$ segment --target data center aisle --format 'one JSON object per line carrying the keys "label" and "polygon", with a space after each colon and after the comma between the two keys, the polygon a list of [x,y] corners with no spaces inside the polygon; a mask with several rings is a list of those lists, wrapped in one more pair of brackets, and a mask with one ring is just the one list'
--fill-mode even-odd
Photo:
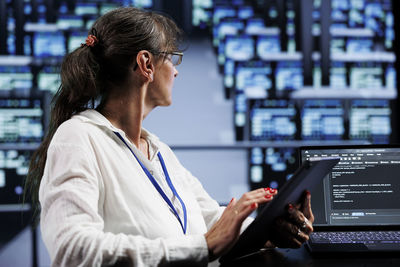
{"label": "data center aisle", "polygon": [[[177,67],[179,74],[175,81],[173,92],[173,104],[169,107],[160,107],[154,110],[145,120],[144,127],[159,136],[162,141],[170,145],[183,145],[187,146],[198,145],[214,145],[232,143],[234,139],[232,111],[232,102],[224,99],[223,82],[217,68],[216,58],[209,39],[190,40],[190,45],[185,53],[182,64]],[[216,152],[194,151],[185,150],[185,153],[177,152],[179,159],[187,162],[186,166],[196,175],[209,178],[202,181],[204,186],[214,198],[222,201],[228,199],[228,194],[232,195],[238,194],[245,190],[246,174],[246,153],[235,151]],[[29,228],[25,228],[10,242],[0,250],[0,266],[32,266],[32,259],[31,246],[32,235]],[[50,266],[50,260],[38,229],[38,267]],[[232,188],[229,192],[222,195],[217,195],[223,187],[227,188],[226,179],[222,179],[218,186],[215,180],[207,170],[212,170],[214,177],[238,177],[239,181],[231,180]],[[215,172],[216,166],[209,165],[217,158],[223,159],[230,162],[230,165],[235,167],[225,171],[225,173]],[[198,160],[198,153],[202,159],[208,158],[205,163],[203,160],[200,164],[193,164],[193,159]]]}

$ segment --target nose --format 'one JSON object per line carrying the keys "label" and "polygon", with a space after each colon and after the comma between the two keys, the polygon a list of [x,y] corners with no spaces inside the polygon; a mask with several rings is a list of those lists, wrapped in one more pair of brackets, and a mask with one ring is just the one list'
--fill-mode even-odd
{"label": "nose", "polygon": [[174,74],[175,79],[177,77],[179,73],[177,69],[175,67]]}

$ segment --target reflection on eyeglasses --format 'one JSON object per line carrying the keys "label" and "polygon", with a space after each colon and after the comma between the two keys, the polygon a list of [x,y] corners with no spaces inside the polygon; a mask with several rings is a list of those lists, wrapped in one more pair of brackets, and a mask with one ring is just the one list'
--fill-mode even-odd
{"label": "reflection on eyeglasses", "polygon": [[183,52],[154,52],[156,53],[170,55],[170,58],[169,58],[174,66],[176,66],[180,64],[181,64],[183,56]]}

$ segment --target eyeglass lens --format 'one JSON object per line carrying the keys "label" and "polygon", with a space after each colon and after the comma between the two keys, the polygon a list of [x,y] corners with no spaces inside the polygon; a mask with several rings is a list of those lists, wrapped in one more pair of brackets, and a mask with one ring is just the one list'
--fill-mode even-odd
{"label": "eyeglass lens", "polygon": [[174,66],[176,66],[180,64],[182,60],[182,56],[181,55],[177,55],[173,54],[171,56],[171,60]]}

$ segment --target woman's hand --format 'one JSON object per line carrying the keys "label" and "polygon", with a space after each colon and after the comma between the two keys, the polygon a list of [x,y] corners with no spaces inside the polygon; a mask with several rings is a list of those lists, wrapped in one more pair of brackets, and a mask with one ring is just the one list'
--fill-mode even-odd
{"label": "woman's hand", "polygon": [[314,217],[311,208],[311,196],[310,192],[306,191],[303,199],[301,203],[296,205],[288,204],[287,216],[278,217],[275,221],[274,226],[271,232],[271,242],[276,246],[281,247],[298,248],[305,242],[309,240],[309,236],[313,231],[312,223],[314,222]]}
{"label": "woman's hand", "polygon": [[216,259],[229,250],[234,245],[238,238],[240,233],[240,229],[243,222],[253,211],[257,209],[258,205],[271,201],[273,197],[277,193],[277,189],[261,188],[256,190],[246,193],[237,201],[233,198],[224,211],[220,218],[205,235],[209,251],[209,260],[211,261]]}

